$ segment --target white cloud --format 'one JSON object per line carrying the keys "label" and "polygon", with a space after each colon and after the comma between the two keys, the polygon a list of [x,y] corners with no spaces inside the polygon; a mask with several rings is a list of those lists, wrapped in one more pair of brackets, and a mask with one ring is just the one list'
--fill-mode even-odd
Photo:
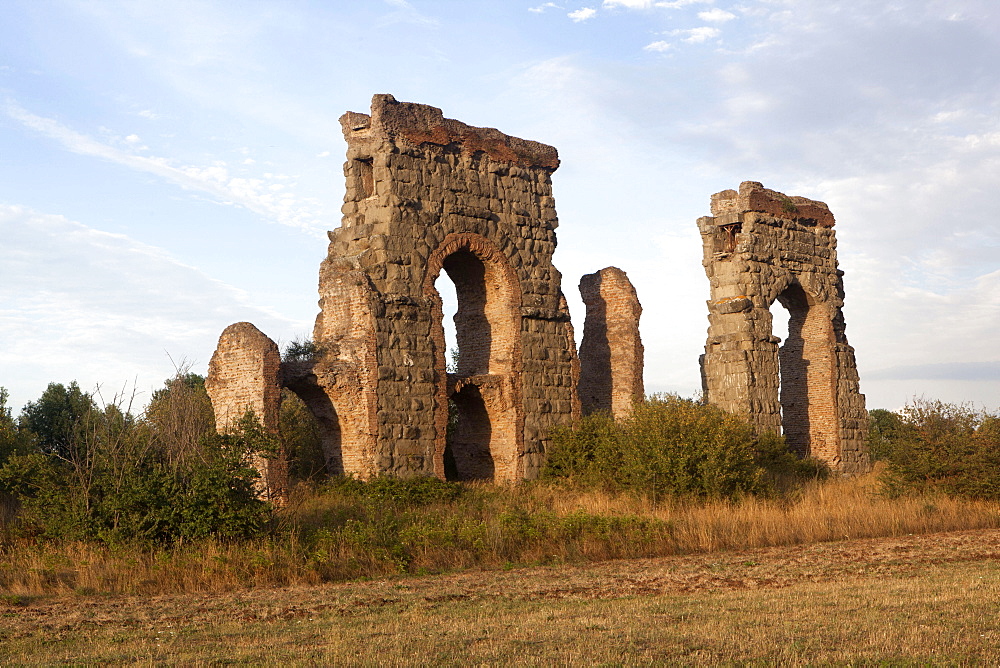
{"label": "white cloud", "polygon": [[220,331],[230,323],[248,319],[273,337],[308,327],[252,305],[245,293],[178,261],[161,249],[138,242],[126,236],[102,231],[59,216],[39,213],[20,207],[0,204],[0,225],[5,241],[0,247],[0,265],[5,269],[0,288],[0,366],[4,371],[0,383],[11,391],[14,407],[38,397],[48,382],[78,381],[86,391],[103,382],[112,393],[135,382],[141,404],[149,399],[149,392],[172,374],[170,354],[177,363],[186,358],[196,364],[195,371],[203,373]]}
{"label": "white cloud", "polygon": [[737,18],[735,14],[716,7],[706,11],[699,12],[697,15],[700,20],[711,22],[726,22]]}
{"label": "white cloud", "polygon": [[597,12],[596,9],[590,8],[581,8],[581,9],[568,13],[568,17],[575,22],[581,22],[589,19],[595,16]]}
{"label": "white cloud", "polygon": [[658,8],[662,8],[677,9],[696,4],[710,4],[715,0],[672,0],[674,1],[655,2],[654,6]]}
{"label": "white cloud", "polygon": [[[74,153],[97,157],[164,178],[184,188],[206,193],[223,203],[241,206],[272,222],[298,228],[317,236],[323,236],[324,225],[320,222],[318,212],[290,198],[275,199],[267,190],[266,180],[231,176],[225,163],[218,161],[208,167],[173,165],[167,158],[137,155],[100,142],[65,127],[54,120],[32,114],[13,101],[7,100],[3,108],[7,115],[28,127],[58,141],[68,150]],[[124,140],[130,145],[138,141],[138,136],[130,135]],[[277,176],[278,181],[289,177]]]}
{"label": "white cloud", "polygon": [[672,48],[672,45],[668,42],[660,40],[651,43],[642,48],[647,51],[664,52]]}
{"label": "white cloud", "polygon": [[687,43],[703,43],[711,39],[718,37],[721,33],[720,29],[712,27],[705,26],[684,30],[677,30],[671,31],[670,35],[687,35],[681,40]]}
{"label": "white cloud", "polygon": [[564,8],[552,2],[546,2],[536,7],[528,8],[529,12],[537,13],[541,13],[550,8],[555,9],[560,9]]}
{"label": "white cloud", "polygon": [[606,8],[612,8],[620,6],[629,9],[647,9],[653,6],[655,0],[604,0],[602,6]]}
{"label": "white cloud", "polygon": [[160,116],[151,110],[143,110],[139,111],[137,115],[141,117],[145,118],[149,120],[156,120],[160,118]]}

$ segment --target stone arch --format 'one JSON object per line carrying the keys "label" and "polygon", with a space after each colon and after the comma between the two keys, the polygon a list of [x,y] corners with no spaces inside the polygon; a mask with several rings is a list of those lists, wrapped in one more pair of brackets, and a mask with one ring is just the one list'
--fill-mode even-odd
{"label": "stone arch", "polygon": [[[339,119],[347,145],[346,182],[342,225],[330,231],[327,255],[320,267],[320,311],[312,334],[318,354],[306,364],[280,364],[285,384],[313,384],[316,390],[303,390],[321,418],[324,411],[336,416],[344,473],[366,478],[376,475],[444,475],[448,395],[485,410],[490,432],[473,440],[488,442],[496,480],[535,478],[541,469],[551,428],[568,424],[581,413],[578,397],[579,366],[568,309],[561,288],[561,275],[553,264],[558,219],[552,194],[552,175],[560,165],[556,148],[444,117],[440,109],[376,94],[369,114],[348,112]],[[466,354],[459,375],[447,376],[440,297],[433,286],[442,269],[468,283],[465,300],[470,317],[462,337]],[[468,344],[487,328],[489,345]],[[314,392],[324,392],[328,401],[317,410]],[[478,285],[481,305],[471,296]]]}
{"label": "stone arch", "polygon": [[[867,415],[859,385],[854,350],[847,343],[843,313],[843,273],[838,269],[833,215],[824,203],[765,189],[759,182],[744,182],[738,190],[726,190],[712,196],[712,216],[699,219],[704,251],[703,263],[711,285],[708,339],[702,361],[703,386],[707,400],[731,412],[745,415],[760,430],[783,431],[790,446],[801,454],[819,457],[840,473],[861,473],[870,467],[866,444]],[[779,348],[770,308],[776,300],[789,312],[788,338]]]}
{"label": "stone arch", "polygon": [[285,386],[303,402],[318,425],[326,470],[326,476],[343,475],[348,472],[344,466],[343,439],[341,421],[338,411],[330,394],[314,383],[304,382],[291,382]]}
{"label": "stone arch", "polygon": [[[523,448],[523,413],[519,408],[521,355],[520,286],[516,273],[506,257],[489,239],[474,233],[449,233],[428,258],[423,292],[431,308],[431,340],[433,349],[436,391],[435,414],[438,436],[435,452],[435,471],[438,475],[460,479],[486,479],[515,480],[522,476],[519,464]],[[447,373],[442,301],[435,285],[443,270],[454,283],[458,299],[455,325],[459,356],[456,373]],[[449,399],[457,416],[449,431]]]}

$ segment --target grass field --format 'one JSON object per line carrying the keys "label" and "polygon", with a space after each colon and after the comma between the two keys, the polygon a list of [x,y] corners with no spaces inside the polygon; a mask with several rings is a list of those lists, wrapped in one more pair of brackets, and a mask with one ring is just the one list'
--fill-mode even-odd
{"label": "grass field", "polygon": [[381,665],[627,665],[743,663],[906,665],[910,664],[991,665],[1000,660],[1000,530],[983,530],[875,539],[846,540],[805,545],[723,551],[705,554],[415,577],[398,576],[365,582],[146,597],[77,594],[5,597],[0,606],[0,649],[5,664],[104,663],[217,663]]}
{"label": "grass field", "polygon": [[93,543],[11,537],[0,543],[0,595],[29,596],[89,592],[112,595],[149,595],[234,591],[251,587],[301,586],[404,574],[416,575],[539,564],[575,564],[607,560],[705,553],[744,548],[807,544],[849,538],[889,537],[972,529],[1000,529],[1000,504],[935,495],[889,498],[879,493],[875,476],[829,480],[780,498],[747,497],[738,501],[655,501],[631,495],[571,489],[542,483],[512,487],[471,485],[456,499],[414,504],[347,495],[337,489],[309,494],[282,511],[286,527],[256,539],[225,542],[212,539],[161,546],[105,546]]}

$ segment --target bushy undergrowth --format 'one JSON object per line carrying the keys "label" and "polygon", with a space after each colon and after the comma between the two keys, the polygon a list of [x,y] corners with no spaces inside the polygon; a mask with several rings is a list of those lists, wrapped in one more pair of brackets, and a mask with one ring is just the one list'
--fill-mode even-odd
{"label": "bushy undergrowth", "polygon": [[1000,416],[963,404],[917,399],[905,407],[899,414],[874,415],[871,440],[874,449],[886,462],[883,481],[887,490],[894,495],[914,492],[931,491],[972,498],[1000,500]]}
{"label": "bushy undergrowth", "polygon": [[554,429],[543,477],[567,479],[578,484],[664,496],[712,498],[736,498],[744,495],[771,493],[778,482],[825,476],[826,469],[814,460],[801,461],[788,451],[783,438],[771,433],[757,434],[747,422],[716,407],[666,394],[636,405],[630,418],[617,421],[605,414],[587,416],[574,427]]}
{"label": "bushy undergrowth", "polygon": [[300,496],[281,512],[281,530],[292,537],[324,580],[351,577],[372,572],[425,572],[477,566],[496,566],[508,563],[542,562],[637,556],[651,553],[652,541],[661,541],[671,533],[670,523],[648,517],[605,515],[580,509],[567,513],[556,512],[541,498],[531,493],[531,482],[512,487],[446,482],[430,477],[399,478],[381,477],[365,482],[343,477],[309,490],[299,490]]}
{"label": "bushy undergrowth", "polygon": [[788,498],[745,497],[741,500],[659,501],[633,494],[581,489],[542,480],[508,487],[477,483],[452,484],[424,479],[363,483],[340,481],[298,492],[290,504],[276,511],[279,521],[257,538],[236,541],[213,538],[160,545],[105,547],[93,542],[19,540],[0,542],[0,593],[22,596],[58,592],[113,592],[148,594],[217,591],[249,587],[304,585],[405,573],[418,574],[473,568],[497,568],[534,564],[555,564],[689,553],[1000,526],[1000,504],[924,494],[893,499],[873,493],[873,479],[836,479],[807,485]]}
{"label": "bushy undergrowth", "polygon": [[15,421],[0,390],[0,490],[17,497],[18,515],[0,534],[0,590],[30,593],[67,587],[139,593],[206,590],[269,584],[305,584],[398,573],[649,556],[718,549],[1000,525],[1000,505],[946,496],[1000,499],[1000,419],[993,415],[934,402],[916,403],[901,414],[875,412],[887,486],[897,498],[880,496],[871,479],[818,481],[827,474],[823,465],[791,455],[780,436],[756,434],[747,423],[715,408],[673,396],[657,397],[636,407],[633,417],[618,422],[598,414],[554,433],[544,480],[511,485],[445,482],[428,477],[359,479],[336,477],[317,483],[324,461],[315,425],[301,424],[304,404],[287,401],[280,432],[300,482],[287,505],[275,510],[255,497],[256,474],[248,465],[253,454],[273,452],[278,445],[249,415],[234,436],[215,436],[211,409],[200,377],[181,374],[155,395],[146,411],[136,418],[116,405],[99,406],[77,387],[52,386]]}
{"label": "bushy undergrowth", "polygon": [[215,435],[211,409],[200,376],[180,375],[155,395],[145,414],[137,419],[115,402],[101,406],[75,386],[50,385],[41,398],[25,407],[20,424],[15,426],[8,410],[1,415],[2,431],[17,433],[16,444],[0,452],[0,488],[18,507],[14,521],[7,522],[4,530],[13,535],[72,540],[93,540],[108,544],[131,543],[165,543],[216,536],[242,539],[259,534],[270,519],[270,506],[257,498],[254,486],[258,476],[250,464],[251,456],[274,448],[273,440],[261,430],[253,415],[247,415],[234,435]]}

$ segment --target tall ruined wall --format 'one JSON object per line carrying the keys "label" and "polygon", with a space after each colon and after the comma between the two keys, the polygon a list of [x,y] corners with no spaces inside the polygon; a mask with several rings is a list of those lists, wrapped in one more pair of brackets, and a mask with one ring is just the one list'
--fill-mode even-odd
{"label": "tall ruined wall", "polygon": [[[253,412],[263,428],[274,435],[278,433],[278,416],[281,400],[281,363],[279,351],[275,343],[249,322],[240,322],[229,326],[222,333],[210,363],[205,385],[214,410],[217,430],[221,433],[233,432],[248,410]],[[285,495],[287,484],[287,467],[284,458],[268,459],[259,456],[254,463],[262,477],[261,493],[267,497],[280,498]]]}
{"label": "tall ruined wall", "polygon": [[[397,101],[389,95],[374,96],[370,115],[349,112],[340,119],[349,148],[345,168],[347,185],[342,226],[330,233],[329,253],[320,271],[320,308],[313,337],[322,350],[317,359],[296,373],[299,394],[325,395],[339,419],[343,471],[366,476],[379,472],[513,480],[537,475],[549,427],[567,423],[580,412],[575,393],[579,368],[559,273],[552,264],[557,221],[549,177],[559,164],[555,148],[447,119],[434,107]],[[460,352],[457,373],[447,374],[441,299],[435,286],[438,280],[453,280],[460,303],[455,322]],[[449,395],[460,411],[453,447],[446,451]]]}
{"label": "tall ruined wall", "polygon": [[597,272],[583,276],[578,287],[586,307],[586,317],[579,355],[581,368],[579,391],[583,414],[606,411],[618,418],[630,415],[635,402],[643,400],[643,350],[638,327],[642,309],[635,290],[624,271],[614,267],[608,267]]}
{"label": "tall ruined wall", "polygon": [[[867,425],[864,397],[860,392],[854,351],[847,341],[842,311],[844,295],[841,271],[837,267],[834,217],[824,203],[774,192],[755,182],[743,182],[738,192],[730,189],[712,196],[712,215],[698,220],[703,241],[704,265],[711,286],[708,339],[701,364],[707,400],[731,412],[748,416],[760,429],[782,430],[792,448],[803,454],[818,457],[843,473],[858,473],[870,468],[865,442]],[[784,346],[772,333],[771,305],[776,301],[788,312],[789,332]]]}

